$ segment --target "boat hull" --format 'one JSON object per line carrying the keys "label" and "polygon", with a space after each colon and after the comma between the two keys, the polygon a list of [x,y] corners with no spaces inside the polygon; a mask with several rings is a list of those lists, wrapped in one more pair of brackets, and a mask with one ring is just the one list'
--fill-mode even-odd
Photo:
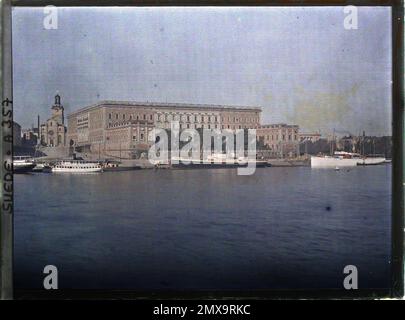
{"label": "boat hull", "polygon": [[102,172],[102,168],[84,168],[86,169],[75,168],[69,169],[71,168],[52,168],[51,171],[53,173],[89,173]]}
{"label": "boat hull", "polygon": [[311,167],[314,168],[334,168],[339,167],[337,168],[346,167],[353,167],[357,166],[359,159],[349,159],[333,157],[324,157],[312,156],[311,159]]}
{"label": "boat hull", "polygon": [[31,163],[29,164],[25,164],[13,165],[13,172],[17,174],[20,173],[25,173],[32,172],[36,165]]}
{"label": "boat hull", "polygon": [[116,167],[105,167],[103,168],[103,172],[112,172],[127,171],[139,170],[143,169],[139,166],[123,167],[120,166]]}
{"label": "boat hull", "polygon": [[386,163],[386,159],[382,157],[372,157],[368,158],[362,159],[358,161],[358,165],[378,165]]}

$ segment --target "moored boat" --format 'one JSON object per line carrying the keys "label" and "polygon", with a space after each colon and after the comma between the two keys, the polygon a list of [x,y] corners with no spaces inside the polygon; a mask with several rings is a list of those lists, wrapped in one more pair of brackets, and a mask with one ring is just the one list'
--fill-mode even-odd
{"label": "moored boat", "polygon": [[52,167],[51,165],[51,172],[54,173],[90,173],[101,172],[104,170],[103,169],[99,162],[86,161],[82,160],[64,160],[56,162]]}
{"label": "moored boat", "polygon": [[30,156],[14,156],[13,159],[13,172],[16,173],[27,173],[32,171],[36,166],[36,165]]}
{"label": "moored boat", "polygon": [[371,156],[373,157],[367,156],[369,157],[362,158],[362,159],[358,161],[358,165],[379,165],[385,163],[387,163],[387,161],[385,157],[377,156]]}
{"label": "moored boat", "polygon": [[357,162],[358,162],[360,158],[358,154],[344,153],[335,152],[334,156],[311,156],[311,168],[333,168],[350,167],[357,166]]}
{"label": "moored boat", "polygon": [[337,151],[331,156],[311,156],[311,167],[316,168],[328,168],[353,167],[359,165],[376,165],[385,163],[386,161],[385,157],[366,156],[362,156],[357,153],[353,153],[342,151]]}
{"label": "moored boat", "polygon": [[143,169],[141,167],[137,165],[132,165],[128,166],[123,165],[120,161],[108,160],[103,163],[102,164],[103,172],[109,172],[126,171],[130,171]]}

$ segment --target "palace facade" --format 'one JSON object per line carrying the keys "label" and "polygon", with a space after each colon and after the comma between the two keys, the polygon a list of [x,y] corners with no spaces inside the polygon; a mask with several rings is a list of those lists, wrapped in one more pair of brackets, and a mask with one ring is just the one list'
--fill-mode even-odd
{"label": "palace facade", "polygon": [[299,130],[299,125],[277,124],[268,124],[266,125],[262,125],[257,131],[257,136],[258,140],[261,140],[263,144],[269,148],[271,152],[271,156],[283,158],[288,157],[294,157],[299,155],[299,145],[300,141]]}
{"label": "palace facade", "polygon": [[68,115],[67,119],[68,123],[67,140],[70,145],[83,152],[97,153],[101,156],[131,158],[136,150],[147,150],[155,142],[148,139],[150,131],[154,128],[169,129],[172,121],[178,121],[181,129],[227,129],[232,130],[253,128],[258,129],[260,125],[261,108],[253,107],[243,107],[193,104],[153,103],[123,102],[115,101],[105,101],[78,110]]}

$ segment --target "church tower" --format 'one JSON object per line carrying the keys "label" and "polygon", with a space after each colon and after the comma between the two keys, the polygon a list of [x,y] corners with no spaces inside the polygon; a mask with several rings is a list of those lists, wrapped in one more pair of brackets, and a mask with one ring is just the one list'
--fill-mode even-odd
{"label": "church tower", "polygon": [[51,109],[52,109],[52,117],[51,115],[52,120],[53,120],[60,124],[64,124],[64,108],[61,104],[61,98],[59,94],[58,94],[55,96],[55,100],[54,104]]}

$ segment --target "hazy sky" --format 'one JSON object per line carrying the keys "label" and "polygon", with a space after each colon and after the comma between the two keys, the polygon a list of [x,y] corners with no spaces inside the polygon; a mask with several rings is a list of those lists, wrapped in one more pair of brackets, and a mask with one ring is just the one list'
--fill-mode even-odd
{"label": "hazy sky", "polygon": [[346,30],[343,26],[345,15],[343,7],[295,8],[275,8],[58,8],[58,30],[46,30],[43,25],[44,13],[42,8],[14,8],[13,15],[14,100],[15,120],[26,128],[36,123],[36,115],[40,114],[42,121],[49,118],[54,95],[59,92],[67,113],[100,100],[120,100],[262,106],[262,123],[288,122],[300,125],[303,131],[321,130],[323,134],[330,131],[358,133],[363,130],[368,134],[391,134],[391,10],[386,7],[369,8],[359,7],[358,30]]}

